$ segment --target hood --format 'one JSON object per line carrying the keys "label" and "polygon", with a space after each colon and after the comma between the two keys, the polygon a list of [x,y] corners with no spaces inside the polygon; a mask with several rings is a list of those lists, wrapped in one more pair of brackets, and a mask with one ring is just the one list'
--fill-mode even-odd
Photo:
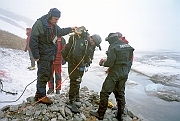
{"label": "hood", "polygon": [[45,28],[50,28],[49,23],[48,25],[47,15],[45,15],[43,16],[37,20],[41,20]]}

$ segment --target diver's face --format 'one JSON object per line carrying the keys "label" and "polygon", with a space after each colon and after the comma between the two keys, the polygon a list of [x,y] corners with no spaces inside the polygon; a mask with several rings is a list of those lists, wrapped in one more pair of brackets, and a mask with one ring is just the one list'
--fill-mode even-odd
{"label": "diver's face", "polygon": [[91,46],[96,46],[96,44],[92,37],[90,37],[90,42]]}
{"label": "diver's face", "polygon": [[58,22],[59,18],[57,17],[52,16],[52,18],[48,21],[52,24],[56,24]]}

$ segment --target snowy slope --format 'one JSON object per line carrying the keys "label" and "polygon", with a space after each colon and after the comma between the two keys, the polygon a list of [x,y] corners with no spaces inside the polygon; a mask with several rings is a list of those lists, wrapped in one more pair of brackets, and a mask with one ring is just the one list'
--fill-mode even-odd
{"label": "snowy slope", "polygon": [[[169,54],[173,56],[167,56],[170,58],[161,58],[161,61],[157,59],[153,58],[156,56],[161,57],[160,54],[154,54],[153,56],[153,53],[146,52],[144,53],[135,54],[134,66],[133,64],[132,69],[145,74],[149,76],[157,75],[158,79],[164,84],[158,83],[160,84],[155,84],[147,85],[144,90],[148,93],[158,94],[161,92],[166,92],[166,95],[170,95],[178,100],[180,99],[180,95],[179,87],[178,87],[180,83],[179,74],[180,70],[179,61],[172,57],[180,57],[179,53],[175,53],[175,55],[171,54]],[[3,85],[3,89],[7,91],[13,92],[17,92],[19,94],[12,96],[14,95],[7,94],[3,92],[0,92],[1,97],[0,102],[7,101],[12,101],[17,99],[22,93],[26,86],[34,80],[36,79],[37,71],[37,69],[32,71],[30,71],[26,68],[31,65],[30,64],[28,53],[25,52],[21,50],[16,50],[10,49],[0,48],[0,59],[1,57],[0,66],[0,79],[2,79]],[[105,51],[95,51],[95,54],[94,59],[92,64],[88,70],[83,77],[83,79],[82,86],[86,86],[90,89],[92,89],[99,92],[101,88],[103,82],[106,76],[106,75],[104,71],[108,68],[98,66],[98,63],[100,59],[101,58],[105,58]],[[8,104],[15,104],[24,100],[28,97],[30,96],[34,96],[34,94],[36,90],[36,81],[29,85],[20,100],[14,103],[0,103],[0,108]],[[64,80],[67,76],[68,78],[67,64],[63,66],[63,70],[62,74],[63,80],[62,89],[67,88],[68,88],[69,83],[69,79],[65,80]],[[128,85],[133,85],[136,83],[132,80],[128,80]],[[148,53],[151,54],[151,57],[144,59],[144,55],[148,55]],[[175,84],[176,82],[178,86],[168,86],[168,84]],[[170,80],[169,77],[174,77]],[[163,54],[163,52],[159,53]],[[164,52],[164,56],[166,55]],[[169,79],[168,83],[167,79]]]}

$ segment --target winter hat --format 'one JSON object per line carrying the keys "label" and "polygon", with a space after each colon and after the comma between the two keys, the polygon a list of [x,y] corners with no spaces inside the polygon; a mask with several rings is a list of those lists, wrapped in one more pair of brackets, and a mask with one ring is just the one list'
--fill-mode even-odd
{"label": "winter hat", "polygon": [[119,39],[121,36],[122,38],[122,33],[118,32],[115,33],[118,34]]}
{"label": "winter hat", "polygon": [[53,17],[57,17],[60,18],[61,17],[61,13],[57,8],[53,8],[49,10],[51,11],[48,12],[48,14],[51,19],[52,15]]}
{"label": "winter hat", "polygon": [[101,50],[101,48],[100,44],[102,41],[101,37],[99,35],[95,34],[93,35],[92,36],[92,37],[94,41],[95,42],[97,47],[99,47],[99,50]]}
{"label": "winter hat", "polygon": [[111,33],[108,35],[109,36],[105,38],[105,41],[109,41],[110,38],[114,37],[118,37],[118,34],[116,33]]}

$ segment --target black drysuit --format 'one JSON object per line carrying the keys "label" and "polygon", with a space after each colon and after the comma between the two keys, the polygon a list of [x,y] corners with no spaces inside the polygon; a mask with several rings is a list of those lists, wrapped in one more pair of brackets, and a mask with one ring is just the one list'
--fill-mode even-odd
{"label": "black drysuit", "polygon": [[[75,102],[73,101],[79,100],[79,94],[80,84],[82,80],[82,77],[84,73],[84,70],[81,71],[81,67],[82,68],[86,66],[90,66],[90,65],[92,61],[95,49],[95,46],[91,46],[89,42],[86,38],[87,37],[78,38],[77,34],[73,35],[69,38],[69,42],[66,45],[65,49],[61,51],[61,54],[64,60],[68,62],[68,72],[70,76],[70,82],[69,97],[70,103]],[[82,59],[82,63],[81,61]],[[76,67],[77,65],[77,69]]]}
{"label": "black drysuit", "polygon": [[118,103],[118,115],[120,115],[122,114],[121,110],[125,103],[124,94],[125,96],[125,82],[126,82],[128,78],[128,74],[131,68],[132,63],[132,59],[134,48],[133,48],[128,44],[125,43],[118,39],[118,37],[113,37],[108,40],[108,41],[110,44],[110,45],[107,52],[107,59],[104,63],[105,68],[106,67],[110,67],[110,70],[103,84],[102,89],[100,93],[100,103],[98,111],[99,115],[103,117],[107,108],[109,95],[113,92]]}

